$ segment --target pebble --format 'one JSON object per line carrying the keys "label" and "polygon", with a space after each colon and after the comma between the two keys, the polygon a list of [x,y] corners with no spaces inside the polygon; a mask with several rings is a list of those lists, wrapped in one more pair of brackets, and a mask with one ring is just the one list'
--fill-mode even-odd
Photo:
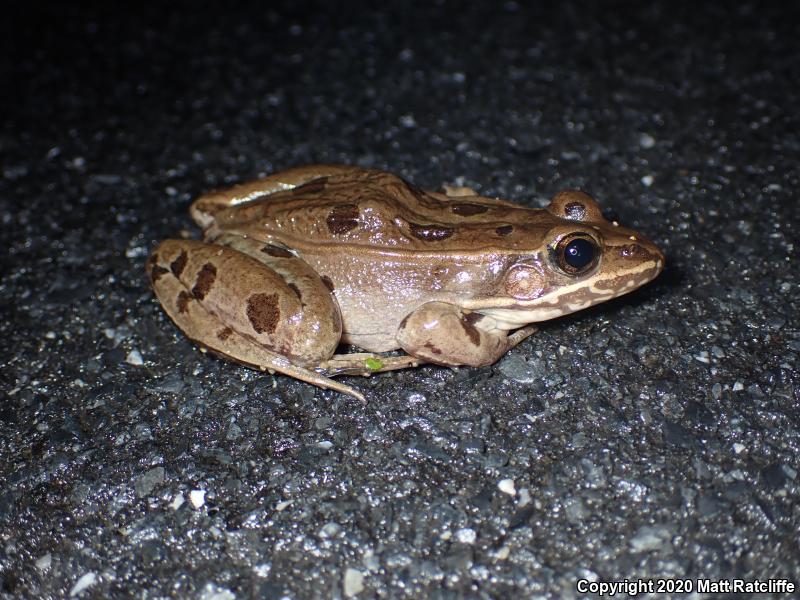
{"label": "pebble", "polygon": [[671,531],[667,526],[661,525],[654,526],[646,525],[639,528],[635,536],[629,540],[629,544],[634,552],[645,552],[659,549],[665,545],[670,539],[672,535]]}
{"label": "pebble", "polygon": [[205,501],[206,490],[192,490],[189,495],[190,497],[190,501],[194,508],[198,509],[204,505]]}
{"label": "pebble", "polygon": [[204,587],[199,596],[199,600],[235,600],[236,596],[231,590],[217,585],[209,581]]}
{"label": "pebble", "polygon": [[518,354],[511,354],[502,359],[498,366],[499,371],[507,378],[522,384],[532,383],[537,380],[537,375],[533,366],[527,362],[523,356]]}
{"label": "pebble", "polygon": [[477,535],[474,529],[468,528],[463,528],[456,531],[455,536],[456,540],[461,543],[466,544],[474,544],[476,540]]}
{"label": "pebble", "polygon": [[656,142],[654,138],[650,135],[646,133],[642,133],[639,138],[639,144],[641,148],[648,149],[653,148]]}
{"label": "pebble", "polygon": [[157,486],[164,482],[165,478],[165,469],[162,467],[156,467],[149,470],[135,480],[134,485],[135,494],[140,498],[148,496],[155,488]]}
{"label": "pebble", "polygon": [[52,561],[52,556],[50,552],[37,559],[35,563],[36,568],[42,571],[44,571],[51,567]]}
{"label": "pebble", "polygon": [[79,595],[85,590],[95,584],[97,580],[97,575],[93,572],[88,572],[79,578],[72,588],[69,593],[70,597],[74,597]]}
{"label": "pebble", "polygon": [[136,366],[140,366],[144,364],[142,356],[138,349],[132,349],[127,355],[125,361],[130,364]]}
{"label": "pebble", "polygon": [[364,577],[360,570],[352,568],[347,568],[344,575],[343,584],[343,592],[346,597],[352,597],[357,595],[365,589],[363,583]]}
{"label": "pebble", "polygon": [[504,479],[499,481],[497,486],[500,491],[513,497],[516,493],[515,482],[511,479]]}

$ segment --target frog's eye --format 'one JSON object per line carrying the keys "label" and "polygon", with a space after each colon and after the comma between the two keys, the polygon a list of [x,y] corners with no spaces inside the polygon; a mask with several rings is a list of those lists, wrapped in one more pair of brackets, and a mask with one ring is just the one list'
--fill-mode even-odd
{"label": "frog's eye", "polygon": [[561,270],[570,275],[579,275],[588,271],[594,267],[599,259],[600,252],[596,242],[592,238],[582,234],[572,234],[566,236],[560,240],[556,248],[555,254],[556,262]]}

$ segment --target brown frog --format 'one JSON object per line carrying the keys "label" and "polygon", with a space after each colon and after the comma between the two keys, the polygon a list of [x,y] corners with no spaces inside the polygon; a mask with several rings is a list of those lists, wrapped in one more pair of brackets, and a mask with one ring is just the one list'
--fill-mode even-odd
{"label": "brown frog", "polygon": [[[205,241],[165,240],[153,251],[147,266],[155,293],[168,315],[189,338],[218,354],[255,368],[278,372],[364,400],[363,394],[329,377],[345,374],[365,374],[426,364],[488,366],[535,331],[533,323],[568,314],[631,291],[655,278],[664,266],[664,256],[656,246],[636,232],[603,219],[598,203],[580,190],[557,193],[546,209],[532,209],[504,200],[479,196],[467,188],[446,188],[444,193],[421,190],[390,173],[356,167],[320,165],[296,168],[201,197],[191,205],[191,216],[204,229]],[[334,355],[340,343],[356,345],[366,352]],[[399,349],[407,353],[401,356],[376,354]]]}

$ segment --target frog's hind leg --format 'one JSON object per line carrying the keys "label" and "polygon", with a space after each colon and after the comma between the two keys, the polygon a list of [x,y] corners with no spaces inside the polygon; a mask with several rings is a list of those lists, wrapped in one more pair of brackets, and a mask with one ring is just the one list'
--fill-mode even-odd
{"label": "frog's hind leg", "polygon": [[198,198],[190,207],[190,213],[192,217],[201,227],[206,228],[211,223],[214,214],[221,210],[255,200],[278,192],[290,190],[295,188],[326,177],[330,177],[364,171],[366,169],[341,165],[311,165],[293,168],[252,181],[244,183],[225,189],[213,191]]}
{"label": "frog's hind leg", "polygon": [[[290,275],[282,276],[267,265],[234,249],[195,241],[166,240],[152,253],[147,266],[154,291],[168,315],[187,336],[201,346],[234,361],[262,370],[277,371],[324,388],[333,389],[364,400],[362,395],[348,386],[336,382],[310,368],[333,354],[341,334],[341,323],[337,306],[331,301],[326,304],[321,289],[328,293],[321,280],[315,294],[313,274],[309,267],[297,264],[294,278]],[[278,264],[301,260],[290,256],[265,256]],[[309,296],[303,304],[299,292],[302,288]],[[303,331],[314,335],[300,335]]]}

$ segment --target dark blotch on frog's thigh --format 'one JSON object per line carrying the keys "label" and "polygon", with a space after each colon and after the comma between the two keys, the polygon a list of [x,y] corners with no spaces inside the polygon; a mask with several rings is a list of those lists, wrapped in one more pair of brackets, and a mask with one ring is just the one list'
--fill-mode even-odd
{"label": "dark blotch on frog's thigh", "polygon": [[495,233],[500,236],[506,236],[512,233],[513,231],[513,226],[511,225],[503,225],[505,226],[500,226],[495,229]]}
{"label": "dark blotch on frog's thigh", "polygon": [[425,342],[424,347],[430,350],[432,354],[438,355],[442,355],[442,350],[436,346],[431,342]]}
{"label": "dark blotch on frog's thigh", "polygon": [[215,282],[217,271],[216,267],[210,263],[205,263],[198,274],[194,287],[192,289],[192,294],[199,300],[203,300]]}
{"label": "dark blotch on frog's thigh", "polygon": [[182,249],[178,257],[174,259],[170,265],[170,269],[177,279],[179,278],[187,264],[188,260],[187,252]]}
{"label": "dark blotch on frog's thigh", "polygon": [[460,321],[460,322],[471,343],[477,347],[480,343],[480,336],[479,332],[475,326],[464,317]]}
{"label": "dark blotch on frog's thigh", "polygon": [[232,328],[226,327],[221,330],[217,332],[216,337],[221,341],[225,341],[233,332]]}
{"label": "dark blotch on frog's thigh", "polygon": [[152,264],[150,272],[151,277],[151,281],[154,283],[158,281],[161,276],[169,272],[169,270],[157,264]]}
{"label": "dark blotch on frog's thigh", "polygon": [[465,314],[462,318],[471,325],[474,325],[481,321],[484,317],[481,313],[474,312]]}
{"label": "dark blotch on frog's thigh", "polygon": [[324,285],[332,292],[334,291],[335,287],[333,281],[327,276],[322,274],[321,279]]}
{"label": "dark blotch on frog's thigh", "polygon": [[176,301],[177,306],[179,313],[185,313],[187,310],[189,302],[194,298],[187,292],[182,290],[178,295]]}
{"label": "dark blotch on frog's thigh", "polygon": [[262,248],[262,251],[270,256],[282,258],[291,258],[295,256],[292,253],[285,249],[271,244],[268,244]]}
{"label": "dark blotch on frog's thigh", "polygon": [[410,230],[412,235],[417,238],[426,241],[442,241],[452,236],[454,232],[453,228],[446,227],[432,224],[423,224],[409,223]]}
{"label": "dark blotch on frog's thigh", "polygon": [[583,203],[577,202],[572,202],[564,205],[564,213],[566,217],[571,220],[584,220],[586,216],[586,208]]}
{"label": "dark blotch on frog's thigh", "polygon": [[270,294],[258,293],[248,297],[246,313],[249,320],[254,330],[260,334],[264,333],[273,334],[275,331],[280,318],[280,310],[278,306],[278,296],[276,293]]}
{"label": "dark blotch on frog's thigh", "polygon": [[357,204],[344,204],[335,206],[327,216],[326,223],[330,232],[335,235],[347,233],[358,226],[359,210]]}
{"label": "dark blotch on frog's thigh", "polygon": [[484,213],[488,210],[488,207],[483,205],[471,203],[459,203],[451,205],[451,211],[455,214],[466,217]]}

